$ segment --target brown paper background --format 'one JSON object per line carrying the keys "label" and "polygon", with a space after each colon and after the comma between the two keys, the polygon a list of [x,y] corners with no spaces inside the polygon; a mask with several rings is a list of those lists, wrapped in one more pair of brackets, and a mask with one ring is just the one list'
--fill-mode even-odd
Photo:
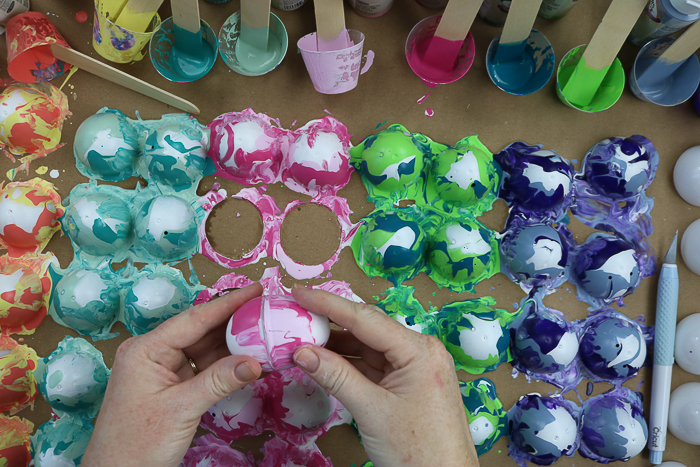
{"label": "brown paper background", "polygon": [[[588,148],[606,137],[642,134],[651,139],[662,156],[657,176],[648,193],[655,198],[653,246],[662,258],[676,230],[681,234],[690,223],[700,217],[700,208],[685,203],[674,190],[672,176],[674,163],[685,149],[700,144],[699,119],[690,102],[667,109],[637,100],[627,88],[617,105],[600,114],[587,114],[565,107],[556,97],[553,78],[543,90],[528,96],[511,96],[494,87],[485,70],[485,52],[491,40],[501,31],[477,18],[471,30],[476,44],[476,59],[469,73],[456,83],[429,90],[410,70],[404,56],[405,39],[413,25],[423,18],[437,13],[411,0],[396,0],[392,9],[381,18],[362,18],[345,4],[346,26],[366,34],[364,50],[376,52],[375,64],[360,79],[356,90],[338,96],[315,93],[295,44],[300,37],[315,30],[312,1],[292,13],[273,10],[287,26],[290,47],[283,62],[276,70],[262,77],[245,77],[230,71],[220,59],[208,75],[191,84],[170,83],[156,73],[149,60],[117,67],[195,103],[201,110],[198,120],[205,125],[221,113],[249,108],[279,118],[284,128],[326,115],[326,110],[346,124],[356,144],[382,122],[399,123],[446,144],[476,133],[493,153],[516,140],[542,144],[577,162],[578,169]],[[60,171],[59,178],[41,177],[55,183],[62,197],[66,197],[74,185],[88,181],[76,169],[71,146],[78,124],[104,106],[116,108],[133,118],[137,109],[143,119],[154,119],[176,110],[80,70],[64,88],[73,114],[66,122],[63,135],[64,147],[42,160],[32,162],[29,175],[19,174],[18,181],[37,176],[34,170],[43,165]],[[308,264],[320,263],[332,254],[339,241],[338,223],[316,206],[306,206],[283,225],[282,242],[291,257]],[[208,228],[221,253],[235,254],[255,246],[262,230],[257,212],[244,202],[231,200],[218,209]],[[563,20],[537,19],[535,26],[551,40],[558,61],[570,48],[588,42],[610,2],[606,0],[583,0]],[[47,13],[72,47],[103,61],[91,47],[92,3],[88,1],[34,0],[31,9]],[[368,459],[351,428],[342,425],[317,442],[321,449],[338,466],[358,465]],[[348,281],[357,295],[370,302],[391,284],[382,278],[368,279],[356,265],[349,249],[345,249],[332,269],[333,279]],[[485,376],[493,380],[506,410],[522,395],[532,392],[551,393],[557,388],[543,383],[528,384],[523,376],[511,379],[511,367],[508,363]],[[499,307],[511,311],[524,293],[501,273],[477,286],[477,296],[493,295]],[[631,317],[644,314],[650,324],[654,323],[657,276],[645,279],[621,311]],[[34,335],[24,336],[24,343],[34,347],[40,356],[47,356],[66,334],[77,334],[47,318]],[[689,271],[678,255],[681,286],[678,320],[700,310],[697,301],[700,278]],[[417,287],[417,297],[426,307],[430,301],[435,306],[474,296],[440,290],[423,273],[406,284]],[[570,320],[586,317],[586,306],[575,299],[575,288],[567,284],[545,302],[565,313]],[[373,210],[358,175],[353,174],[350,184],[339,193],[348,199],[355,222]],[[238,0],[218,5],[200,2],[201,16],[218,32],[225,19],[240,8]],[[697,466],[700,448],[683,443],[669,434],[665,458]],[[227,270],[199,255],[192,260],[203,284],[210,285]],[[55,253],[62,267],[67,267],[74,255],[68,238],[57,233],[46,249]],[[515,465],[507,456],[507,441],[504,436],[481,460],[483,466]],[[119,338],[95,343],[111,367],[116,348],[130,334],[118,323]],[[506,215],[505,204],[500,200],[481,220],[492,229],[502,230]],[[20,413],[38,425],[49,419],[49,406],[38,396],[34,410]],[[625,386],[636,389],[639,383],[648,407],[651,370],[644,370]],[[292,199],[309,199],[277,185],[268,188],[282,208]],[[277,265],[269,258],[237,271],[259,280],[265,267]],[[217,180],[232,195],[242,186],[209,176],[200,183],[201,195]],[[257,439],[236,441],[233,446],[258,453],[266,436]],[[628,72],[638,49],[626,43],[619,56]],[[674,367],[673,387],[700,378]],[[592,231],[572,218],[571,228],[580,244]],[[596,463],[578,456],[559,460],[556,465],[592,466]],[[650,465],[646,450],[627,464],[636,467]],[[90,19],[82,25],[75,20],[75,12],[87,10]],[[0,175],[13,165],[4,156],[0,160]],[[0,60],[0,76],[6,77],[6,54]],[[168,2],[159,10],[162,18],[170,17]],[[606,390],[610,385],[596,383],[594,395]],[[434,118],[424,116],[426,107],[434,109]],[[432,94],[420,105],[416,101],[431,90]],[[406,427],[396,427],[394,436],[401,436]],[[125,187],[134,187],[134,179],[119,184]],[[5,36],[1,36],[0,50],[5,50]],[[460,372],[460,378],[467,380],[472,376]],[[585,398],[585,380],[579,391]]]}

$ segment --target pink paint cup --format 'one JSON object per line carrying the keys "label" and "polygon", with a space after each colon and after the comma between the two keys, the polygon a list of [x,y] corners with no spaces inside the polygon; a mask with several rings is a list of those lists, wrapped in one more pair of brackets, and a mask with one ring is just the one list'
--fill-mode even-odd
{"label": "pink paint cup", "polygon": [[13,79],[26,83],[31,83],[48,81],[62,74],[70,68],[70,64],[56,59],[51,52],[50,45],[57,44],[70,47],[46,15],[38,12],[27,12],[14,17],[7,23],[7,30],[8,72]]}
{"label": "pink paint cup", "polygon": [[350,47],[334,51],[318,51],[316,33],[311,33],[298,40],[297,44],[315,89],[319,92],[325,94],[340,94],[354,89],[357,85],[360,73],[364,36],[361,32],[354,30],[347,30],[352,44]]}
{"label": "pink paint cup", "polygon": [[415,25],[409,34],[406,42],[405,51],[407,61],[413,72],[429,86],[434,87],[438,85],[451,83],[459,79],[467,73],[473,64],[475,53],[474,37],[469,33],[463,43],[456,61],[450,72],[439,73],[424,64],[422,55],[431,39],[434,35],[442,15],[438,15],[425,18]]}

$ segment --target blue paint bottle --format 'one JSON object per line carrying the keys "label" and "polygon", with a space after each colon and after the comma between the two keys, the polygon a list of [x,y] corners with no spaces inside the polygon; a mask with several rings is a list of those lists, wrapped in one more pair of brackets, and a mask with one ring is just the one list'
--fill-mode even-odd
{"label": "blue paint bottle", "polygon": [[628,41],[635,45],[642,46],[653,39],[668,36],[688,26],[700,18],[700,1],[694,0],[651,0],[640,16],[628,37]]}

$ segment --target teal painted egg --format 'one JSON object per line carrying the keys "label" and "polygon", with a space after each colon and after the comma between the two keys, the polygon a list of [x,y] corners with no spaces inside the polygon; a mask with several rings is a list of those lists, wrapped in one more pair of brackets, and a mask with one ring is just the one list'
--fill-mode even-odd
{"label": "teal painted egg", "polygon": [[172,123],[154,130],[149,134],[144,145],[143,152],[144,159],[150,173],[157,181],[172,186],[192,185],[193,181],[201,179],[205,170],[207,153],[207,138],[197,126]]}
{"label": "teal painted egg", "polygon": [[64,276],[57,284],[52,297],[54,310],[60,319],[68,326],[83,334],[90,334],[106,327],[115,320],[118,312],[120,299],[118,289],[110,279],[100,272],[81,269],[77,269]]}
{"label": "teal painted egg", "polygon": [[135,222],[135,234],[141,247],[155,258],[162,260],[182,259],[193,254],[198,240],[198,234],[194,211],[185,201],[175,196],[159,196],[146,202],[142,207],[137,215]]}
{"label": "teal painted egg", "polygon": [[471,435],[479,456],[490,450],[494,444],[506,431],[507,418],[501,402],[497,396],[494,383],[485,378],[480,378],[467,382],[459,381],[461,395],[469,423]]}
{"label": "teal painted egg", "polygon": [[124,180],[134,175],[134,164],[138,154],[138,137],[137,133],[128,120],[121,112],[115,111],[102,112],[88,118],[81,124],[76,133],[74,143],[74,154],[79,162],[78,167],[84,175],[91,177],[95,176],[102,179],[111,181]]}
{"label": "teal painted egg", "polygon": [[423,266],[426,235],[420,225],[405,214],[398,212],[389,212],[378,215],[371,220],[364,232],[362,247],[364,258],[376,268],[389,274],[396,273],[400,274],[408,270],[419,269]]}
{"label": "teal painted egg", "polygon": [[365,178],[380,190],[391,192],[397,191],[416,182],[421,175],[424,165],[424,155],[420,144],[410,133],[397,129],[387,129],[365,139],[360,161],[356,165],[358,169]]}
{"label": "teal painted egg", "polygon": [[135,335],[143,334],[155,328],[169,318],[189,308],[191,304],[186,293],[184,285],[180,279],[170,277],[164,274],[152,274],[138,278],[128,292],[125,299],[125,324],[128,331]]}
{"label": "teal painted egg", "polygon": [[105,256],[114,254],[127,247],[131,239],[132,225],[132,216],[129,208],[120,198],[103,193],[94,193],[78,199],[70,207],[66,215],[62,220],[64,230],[77,247],[92,255]]}

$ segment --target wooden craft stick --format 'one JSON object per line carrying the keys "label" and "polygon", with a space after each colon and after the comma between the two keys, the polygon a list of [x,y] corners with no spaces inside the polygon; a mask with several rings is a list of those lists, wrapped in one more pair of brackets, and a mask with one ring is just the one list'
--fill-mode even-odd
{"label": "wooden craft stick", "polygon": [[133,32],[145,32],[152,22],[153,18],[163,2],[163,0],[129,0],[124,7],[115,22],[119,26]]}
{"label": "wooden craft stick", "polygon": [[194,34],[198,34],[200,30],[200,18],[198,2],[197,0],[171,0],[171,5],[174,24],[179,27]]}
{"label": "wooden craft stick", "polygon": [[672,44],[661,54],[658,60],[669,64],[683,62],[693,54],[700,48],[700,21],[697,21],[692,25]]}
{"label": "wooden craft stick", "polygon": [[513,0],[510,7],[499,43],[500,44],[518,43],[527,40],[529,36],[541,4],[542,0]]}
{"label": "wooden craft stick", "polygon": [[344,12],[343,4],[342,0],[314,0],[314,4],[316,21],[318,50],[322,51],[337,50],[349,47],[347,31],[345,27]]}
{"label": "wooden craft stick", "polygon": [[271,0],[241,0],[241,40],[256,48],[263,50],[267,50],[269,33],[269,25]]}
{"label": "wooden craft stick", "polygon": [[447,5],[436,31],[435,36],[451,41],[464,41],[478,12],[482,2],[478,0],[450,0]]}
{"label": "wooden craft stick", "polygon": [[54,57],[81,69],[114,83],[122,86],[176,108],[194,114],[199,114],[199,109],[193,104],[179,97],[172,94],[110,66],[72,49],[61,45],[53,44],[51,48]]}

